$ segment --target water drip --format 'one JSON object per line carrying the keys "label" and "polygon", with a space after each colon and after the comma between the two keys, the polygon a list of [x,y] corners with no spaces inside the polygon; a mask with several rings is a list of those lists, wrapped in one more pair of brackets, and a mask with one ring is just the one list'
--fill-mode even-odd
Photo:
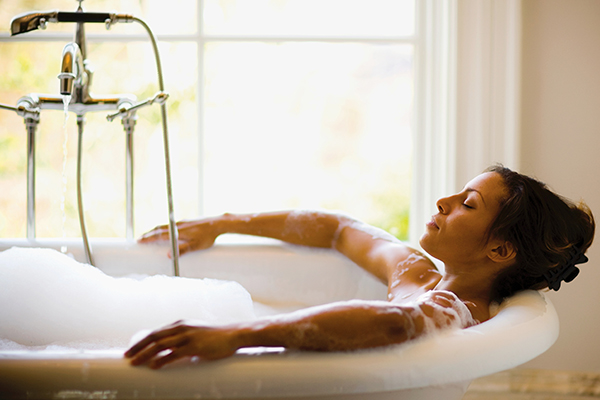
{"label": "water drip", "polygon": [[71,99],[72,96],[70,95],[62,95],[63,102],[64,118],[63,128],[66,128],[66,125],[68,120],[68,116],[69,106]]}

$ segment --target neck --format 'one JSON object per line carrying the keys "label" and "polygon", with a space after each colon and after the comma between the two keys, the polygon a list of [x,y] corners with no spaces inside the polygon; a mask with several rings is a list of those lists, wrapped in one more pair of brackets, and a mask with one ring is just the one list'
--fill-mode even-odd
{"label": "neck", "polygon": [[489,307],[491,300],[492,287],[497,274],[485,273],[485,271],[495,271],[492,265],[484,265],[479,268],[454,268],[450,265],[446,265],[446,272],[434,290],[445,290],[453,292],[465,303],[472,313],[473,318],[481,322],[489,319]]}

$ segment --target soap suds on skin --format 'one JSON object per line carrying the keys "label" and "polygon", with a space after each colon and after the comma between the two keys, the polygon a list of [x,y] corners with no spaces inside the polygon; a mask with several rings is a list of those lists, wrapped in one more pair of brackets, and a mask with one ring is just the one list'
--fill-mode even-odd
{"label": "soap suds on skin", "polygon": [[[349,227],[359,230],[371,235],[373,239],[380,239],[396,243],[402,243],[399,239],[382,229],[366,224],[351,217],[341,212],[309,210],[294,210],[288,214],[285,224],[284,234],[295,233],[299,238],[303,238],[310,234],[319,228],[319,218],[326,216],[336,218],[339,223],[336,231],[333,236],[331,248],[336,248],[336,244],[344,228]],[[310,226],[310,230],[302,228],[306,226]]]}
{"label": "soap suds on skin", "polygon": [[388,232],[380,228],[375,227],[364,223],[359,221],[354,220],[347,225],[351,227],[364,232],[371,235],[373,239],[379,239],[394,243],[401,243],[401,241],[397,238]]}
{"label": "soap suds on skin", "polygon": [[[0,350],[20,349],[24,346],[71,347],[82,346],[86,348],[127,347],[133,334],[141,330],[152,329],[169,324],[176,320],[190,320],[215,325],[247,321],[257,329],[273,321],[291,321],[319,311],[319,307],[330,307],[325,305],[256,320],[252,300],[248,292],[236,282],[159,276],[136,278],[114,278],[87,264],[82,264],[55,250],[14,248],[0,253]],[[377,307],[379,313],[410,315],[403,327],[408,339],[423,335],[429,335],[442,330],[456,328],[460,329],[476,324],[467,306],[452,292],[436,290],[425,293],[413,301],[401,304],[370,300],[351,300],[339,303],[354,307]],[[318,334],[318,328],[313,323],[298,324],[296,334],[303,337]]]}
{"label": "soap suds on skin", "polygon": [[295,210],[288,213],[286,218],[283,232],[281,233],[285,236],[292,234],[302,239],[325,227],[318,219],[322,218],[326,216],[335,218],[339,221],[339,225],[332,241],[332,248],[335,248],[335,243],[341,231],[344,218],[342,214],[327,211],[305,210]]}
{"label": "soap suds on skin", "polygon": [[[451,329],[461,329],[477,324],[466,305],[452,292],[440,290],[435,290],[423,294],[417,300],[400,305],[384,301],[370,300],[352,300],[337,302],[296,311],[291,313],[278,315],[264,318],[250,324],[251,329],[260,330],[272,324],[286,325],[291,322],[293,327],[290,331],[289,336],[292,342],[305,343],[308,349],[314,350],[333,349],[342,349],[346,344],[340,343],[337,336],[321,329],[318,324],[309,321],[309,317],[316,315],[323,311],[348,308],[357,309],[375,309],[377,315],[386,316],[401,316],[406,318],[397,319],[400,323],[392,329],[400,334],[407,340],[429,336],[439,332]],[[387,335],[382,330],[381,335]]]}

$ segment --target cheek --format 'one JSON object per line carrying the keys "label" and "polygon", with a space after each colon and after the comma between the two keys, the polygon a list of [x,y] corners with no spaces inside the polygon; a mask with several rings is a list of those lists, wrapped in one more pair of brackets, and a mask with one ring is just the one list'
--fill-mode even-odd
{"label": "cheek", "polygon": [[475,251],[481,249],[483,238],[487,229],[486,221],[481,217],[475,218],[466,218],[463,214],[462,216],[446,220],[444,225],[444,229],[440,231],[426,231],[421,237],[419,241],[422,248],[429,254],[437,258],[445,258],[449,256],[463,258],[472,256]]}
{"label": "cheek", "polygon": [[[479,246],[484,236],[487,229],[487,221],[480,218],[474,219],[458,219],[449,224],[446,237],[444,238],[456,246],[467,247],[472,250],[474,246]],[[455,249],[460,251],[462,249]]]}

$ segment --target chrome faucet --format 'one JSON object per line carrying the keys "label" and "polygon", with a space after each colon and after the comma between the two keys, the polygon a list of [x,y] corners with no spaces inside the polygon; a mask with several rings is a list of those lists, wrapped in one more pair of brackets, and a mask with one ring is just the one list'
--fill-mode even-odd
{"label": "chrome faucet", "polygon": [[[169,96],[164,90],[162,71],[157,43],[153,33],[144,21],[129,14],[103,13],[94,13],[84,12],[82,8],[82,0],[77,0],[79,4],[76,12],[49,11],[20,14],[11,21],[11,32],[12,36],[38,29],[46,29],[48,22],[57,23],[67,22],[76,24],[74,41],[63,47],[61,69],[59,76],[61,96],[33,93],[19,99],[17,107],[0,104],[0,109],[12,110],[25,119],[28,135],[28,199],[27,238],[35,239],[35,132],[39,123],[41,110],[48,109],[69,111],[77,114],[77,119],[79,142],[77,158],[77,190],[79,217],[84,249],[88,263],[93,264],[92,255],[86,232],[81,191],[81,163],[83,128],[86,113],[96,111],[118,111],[106,117],[110,121],[120,116],[126,133],[126,188],[127,198],[126,237],[133,240],[133,132],[138,108],[156,103],[161,105],[161,109],[167,190],[171,251],[175,276],[179,274],[178,260],[177,231],[174,218],[168,139],[166,100]],[[153,98],[136,104],[136,97],[132,95],[92,96],[89,90],[93,74],[88,62],[84,27],[85,23],[105,23],[108,30],[116,22],[136,22],[142,25],[149,35],[153,47],[158,75],[159,91]]]}
{"label": "chrome faucet", "polygon": [[90,89],[93,73],[87,58],[86,39],[84,27],[86,23],[105,23],[108,28],[118,22],[132,22],[134,17],[127,14],[103,13],[92,13],[84,12],[81,4],[83,0],[78,0],[79,4],[76,12],[49,11],[45,12],[31,12],[18,15],[11,22],[11,32],[12,36],[38,29],[46,29],[47,23],[63,23],[67,22],[76,24],[74,41],[64,46],[62,56],[61,71],[59,75],[61,96],[42,94],[34,94],[24,97],[38,101],[37,106],[41,109],[64,110],[63,95],[72,96],[67,111],[75,112],[81,120],[84,114],[88,112],[116,110],[123,103],[135,103],[136,97],[130,94],[113,96],[91,96]]}
{"label": "chrome faucet", "polygon": [[[88,84],[88,75],[83,66],[83,57],[79,47],[76,43],[68,43],[64,48],[62,54],[61,73],[57,76],[60,80],[60,91],[61,95],[73,96],[73,87],[80,88]],[[77,99],[71,99],[76,102],[77,102]]]}
{"label": "chrome faucet", "polygon": [[[84,12],[81,4],[83,0],[78,0],[79,4],[76,12],[63,12],[57,11],[24,13],[14,18],[11,22],[11,35],[16,35],[28,32],[39,28],[46,29],[47,23],[72,22],[76,24],[74,41],[64,46],[62,54],[61,70],[58,75],[60,95],[32,93],[21,98],[18,102],[18,107],[25,116],[23,109],[32,110],[64,110],[76,113],[77,119],[79,148],[83,139],[83,130],[86,112],[103,111],[109,111],[118,109],[124,104],[134,104],[137,98],[132,95],[103,96],[93,97],[90,93],[89,89],[92,79],[92,72],[87,60],[84,23],[101,22],[106,23],[107,27],[116,22],[128,22],[132,20],[133,16],[102,13],[88,13]],[[94,265],[92,251],[88,238],[84,215],[81,185],[81,152],[78,150],[77,169],[77,196],[80,226],[87,262]],[[27,237],[31,239],[35,237],[35,222],[34,191],[29,191],[28,196],[28,204],[33,204],[28,209]],[[34,159],[35,151],[35,132],[40,120],[38,115],[37,119],[27,118],[26,124],[30,141],[28,145],[33,147],[27,150],[30,157]],[[28,167],[35,171],[35,160],[28,159]],[[28,180],[35,181],[35,173],[28,170]],[[132,205],[132,201],[127,201],[128,207]],[[127,193],[134,193],[128,187]],[[127,215],[134,215],[129,209]],[[126,223],[133,225],[133,219]],[[133,232],[128,226],[127,232]],[[134,183],[132,177],[128,182]],[[128,143],[128,149],[132,146]]]}

